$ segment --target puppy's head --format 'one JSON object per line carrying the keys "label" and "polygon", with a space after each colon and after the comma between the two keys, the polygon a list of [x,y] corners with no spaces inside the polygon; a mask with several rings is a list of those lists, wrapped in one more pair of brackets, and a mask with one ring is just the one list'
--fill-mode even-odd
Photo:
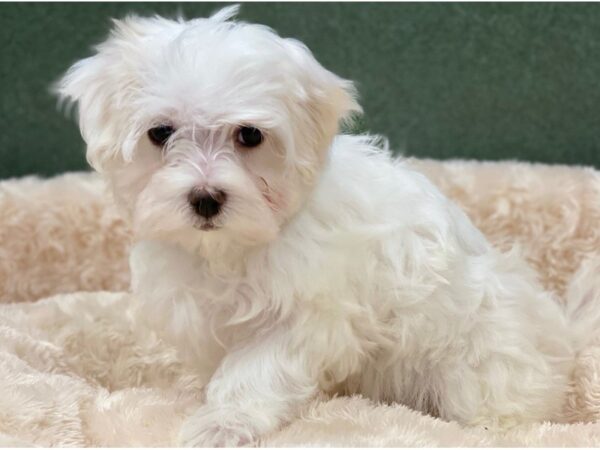
{"label": "puppy's head", "polygon": [[302,43],[280,37],[264,26],[232,22],[238,7],[227,7],[209,18],[188,21],[133,17],[115,23],[110,37],[96,48],[96,54],[73,65],[55,87],[61,98],[77,104],[81,131],[87,146],[87,158],[91,165],[109,179],[117,200],[130,214],[138,237],[173,241],[194,249],[203,249],[210,243],[223,248],[229,243],[255,245],[275,240],[280,229],[299,209],[317,179],[340,121],[361,108],[355,102],[353,86],[322,67]]}

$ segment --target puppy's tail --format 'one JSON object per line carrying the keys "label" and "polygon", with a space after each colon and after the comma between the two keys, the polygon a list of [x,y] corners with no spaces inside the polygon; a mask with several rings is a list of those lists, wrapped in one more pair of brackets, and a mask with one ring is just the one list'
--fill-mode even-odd
{"label": "puppy's tail", "polygon": [[583,262],[578,270],[575,274],[567,289],[565,311],[571,327],[574,349],[578,352],[585,348],[594,338],[600,331],[600,257],[594,257]]}

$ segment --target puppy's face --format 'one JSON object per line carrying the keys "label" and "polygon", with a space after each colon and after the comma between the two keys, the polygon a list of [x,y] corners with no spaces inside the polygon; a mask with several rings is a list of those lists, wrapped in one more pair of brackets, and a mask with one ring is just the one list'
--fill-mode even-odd
{"label": "puppy's face", "polygon": [[131,18],[117,22],[109,39],[97,47],[97,54],[75,64],[59,83],[57,89],[61,97],[77,103],[82,134],[88,146],[87,154],[90,164],[109,179],[117,201],[130,213],[137,237],[172,241],[199,251],[208,246],[225,248],[230,243],[256,245],[274,240],[282,226],[297,212],[316,181],[326,159],[328,148],[341,120],[360,109],[354,99],[352,85],[320,66],[305,47],[296,41],[281,38],[265,27],[231,22],[237,8],[229,7],[206,19],[172,21],[160,18]]}

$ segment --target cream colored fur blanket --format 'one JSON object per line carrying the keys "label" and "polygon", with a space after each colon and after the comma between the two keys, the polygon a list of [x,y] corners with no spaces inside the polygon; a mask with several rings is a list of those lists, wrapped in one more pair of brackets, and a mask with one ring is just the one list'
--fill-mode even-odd
{"label": "cream colored fur blanket", "polygon": [[[45,181],[31,178],[0,182],[0,405],[0,445],[89,446],[173,446],[181,420],[198,406],[201,386],[192,369],[179,363],[175,351],[125,313],[129,298],[126,292],[129,277],[127,263],[129,232],[95,174],[68,174]],[[496,246],[506,249],[517,243],[547,288],[562,296],[571,277],[584,261],[600,257],[600,172],[583,168],[507,163],[438,162],[412,159],[411,163],[428,175],[445,193],[456,200]],[[520,427],[501,434],[475,428],[470,429],[422,415],[400,405],[377,405],[361,398],[318,398],[306,409],[300,419],[260,442],[268,446],[600,446],[600,399],[600,335],[581,353],[564,415],[569,424],[537,424]]]}

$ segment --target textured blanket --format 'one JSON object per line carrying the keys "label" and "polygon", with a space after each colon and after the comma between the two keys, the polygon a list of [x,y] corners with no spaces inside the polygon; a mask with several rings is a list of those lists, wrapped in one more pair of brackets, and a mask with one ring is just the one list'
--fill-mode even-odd
{"label": "textured blanket", "polygon": [[[129,304],[127,256],[130,239],[127,225],[120,217],[96,174],[69,174],[44,181],[32,178],[0,182],[0,446],[174,446],[181,420],[199,406],[201,386],[192,369],[180,362],[175,351],[126,312]],[[600,173],[591,169],[511,163],[409,161],[431,178],[445,193],[456,200],[496,246],[506,250],[516,244],[537,271],[544,286],[562,297],[579,267],[600,257]],[[600,446],[600,358],[600,333],[580,355],[561,424],[532,424],[496,434],[480,428],[465,428],[420,414],[401,405],[378,405],[360,397],[318,398],[306,408],[300,418],[259,443],[270,446]]]}

